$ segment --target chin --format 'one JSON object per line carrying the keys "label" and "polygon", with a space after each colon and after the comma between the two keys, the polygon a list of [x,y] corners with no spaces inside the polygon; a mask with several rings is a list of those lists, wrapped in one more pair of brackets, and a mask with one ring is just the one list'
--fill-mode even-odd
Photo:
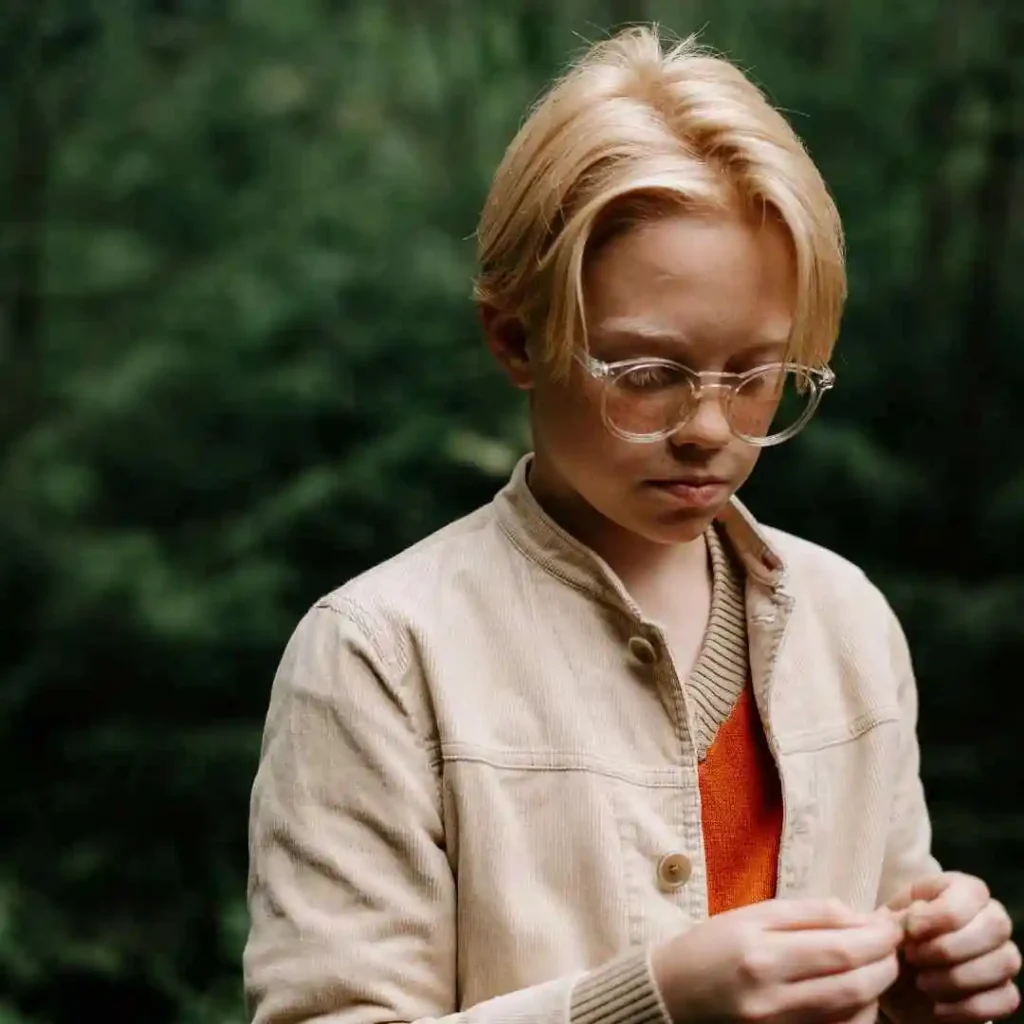
{"label": "chin", "polygon": [[698,523],[691,523],[671,531],[664,531],[660,542],[669,545],[687,544],[699,539],[703,536],[713,519],[709,518]]}
{"label": "chin", "polygon": [[669,545],[689,543],[701,537],[718,514],[718,510],[712,511],[703,510],[699,512],[691,511],[686,514],[677,514],[670,518],[662,518],[654,522],[648,521],[642,524],[638,524],[634,531],[655,543]]}

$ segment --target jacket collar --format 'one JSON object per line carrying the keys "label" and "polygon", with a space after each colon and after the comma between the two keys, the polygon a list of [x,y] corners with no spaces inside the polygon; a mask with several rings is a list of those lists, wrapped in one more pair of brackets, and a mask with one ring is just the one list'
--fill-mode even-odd
{"label": "jacket collar", "polygon": [[[601,557],[558,525],[541,507],[527,484],[527,474],[532,455],[527,453],[516,465],[509,480],[494,500],[500,525],[514,545],[549,572],[573,586],[607,602],[625,605],[634,612],[638,610],[615,573]],[[773,591],[780,591],[786,575],[784,562],[752,515],[738,499],[733,498],[717,518],[730,545],[746,571],[749,580]]]}

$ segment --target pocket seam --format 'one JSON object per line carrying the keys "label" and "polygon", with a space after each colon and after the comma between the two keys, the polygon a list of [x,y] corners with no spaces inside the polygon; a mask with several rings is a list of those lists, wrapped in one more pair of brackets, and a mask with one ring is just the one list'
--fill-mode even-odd
{"label": "pocket seam", "polygon": [[851,720],[831,725],[817,727],[799,732],[777,737],[777,747],[782,754],[809,753],[855,741],[875,728],[899,721],[900,709],[897,704],[893,704],[871,709]]}

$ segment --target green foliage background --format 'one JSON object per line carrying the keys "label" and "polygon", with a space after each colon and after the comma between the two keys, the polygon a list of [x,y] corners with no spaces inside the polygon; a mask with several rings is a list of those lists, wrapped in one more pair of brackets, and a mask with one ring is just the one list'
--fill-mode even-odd
{"label": "green foliage background", "polygon": [[92,1008],[109,1020],[225,1024],[243,1021],[238,962],[243,935],[246,807],[271,677],[288,634],[313,598],[491,496],[526,443],[522,409],[487,361],[469,302],[473,229],[490,175],[529,104],[561,62],[620,23],[655,18],[682,35],[694,30],[739,61],[791,116],[831,183],[848,227],[852,297],[836,361],[839,386],[804,437],[766,458],[745,495],[761,517],[836,548],[866,567],[899,609],[916,652],[921,684],[924,766],[942,859],[983,876],[1024,920],[1024,818],[1016,688],[1024,658],[1024,465],[1018,455],[1024,363],[1024,60],[1024,6],[1017,0],[829,0],[419,0],[9,0],[0,7],[0,601],[0,1024],[64,1024]]}

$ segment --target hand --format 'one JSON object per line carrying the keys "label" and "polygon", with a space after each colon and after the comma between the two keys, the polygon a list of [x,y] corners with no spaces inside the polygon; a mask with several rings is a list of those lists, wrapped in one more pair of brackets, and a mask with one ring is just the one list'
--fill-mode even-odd
{"label": "hand", "polygon": [[894,983],[898,973],[897,949],[902,937],[901,928],[888,913],[858,914],[837,900],[771,900],[717,915],[653,950],[651,964],[655,980],[675,1024],[711,1021],[756,1021],[760,1024],[822,1024],[874,1021],[879,996]]}
{"label": "hand", "polygon": [[965,874],[946,872],[913,884],[887,904],[902,917],[905,934],[904,953],[910,981],[915,982],[917,993],[904,991],[900,1001],[917,1003],[918,1012],[906,1014],[917,1019],[924,1008],[932,1019],[969,1024],[1010,1016],[1020,1004],[1020,995],[1013,981],[1021,967],[1021,953],[1010,939],[1013,925],[1003,905],[992,899],[983,881]]}

